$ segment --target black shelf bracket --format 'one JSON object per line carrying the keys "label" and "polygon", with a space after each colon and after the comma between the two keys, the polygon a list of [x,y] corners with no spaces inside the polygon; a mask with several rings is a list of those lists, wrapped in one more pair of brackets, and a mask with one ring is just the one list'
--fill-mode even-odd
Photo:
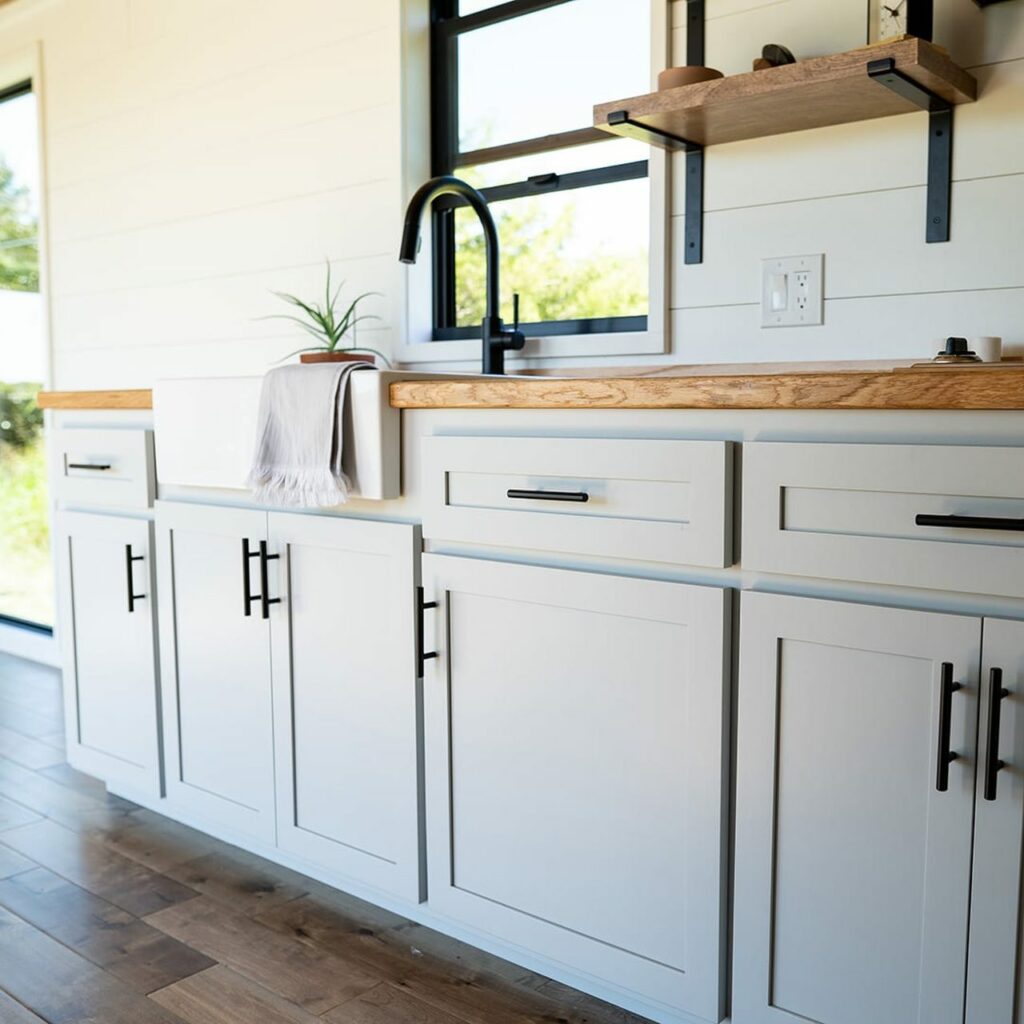
{"label": "black shelf bracket", "polygon": [[686,153],[684,256],[686,264],[697,264],[702,263],[704,147],[681,138],[654,126],[647,125],[630,118],[628,111],[620,110],[609,113],[607,123],[616,128],[616,134],[640,142],[658,146],[671,151]]}
{"label": "black shelf bracket", "polygon": [[870,61],[867,65],[867,74],[874,80],[929,113],[929,142],[928,153],[926,242],[931,243],[948,242],[950,238],[953,133],[953,107],[948,101],[936,95],[897,69],[893,57]]}

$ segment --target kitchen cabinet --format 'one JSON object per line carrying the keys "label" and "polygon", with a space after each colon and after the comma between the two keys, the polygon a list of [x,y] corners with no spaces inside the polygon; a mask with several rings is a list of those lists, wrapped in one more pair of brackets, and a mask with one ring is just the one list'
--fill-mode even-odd
{"label": "kitchen cabinet", "polygon": [[418,528],[405,524],[161,502],[157,505],[164,635],[168,798],[187,815],[279,849],[327,872],[416,902],[422,896],[419,797],[419,714],[414,635]]}
{"label": "kitchen cabinet", "polygon": [[415,655],[415,602],[419,531],[411,525],[271,512],[269,516],[269,548],[280,557],[280,603],[271,614],[279,847],[335,873],[416,902],[422,897],[419,815],[419,697]]}
{"label": "kitchen cabinet", "polygon": [[1024,678],[1024,622],[985,619],[981,681],[979,747],[976,794],[970,945],[967,979],[966,1024],[1022,1024],[1024,1016],[1024,930],[1020,930],[1022,882],[1021,852],[1024,835]]}
{"label": "kitchen cabinet", "polygon": [[215,825],[229,834],[250,837],[271,844],[275,841],[274,749],[269,621],[261,612],[261,574],[277,594],[280,586],[276,567],[264,564],[259,552],[267,540],[267,513],[234,508],[159,502],[156,506],[161,627],[162,677],[167,799],[198,821]]}
{"label": "kitchen cabinet", "polygon": [[622,991],[639,993],[669,1014],[684,1012],[717,1022],[723,1011],[726,817],[728,611],[722,589],[429,554],[423,558],[427,793],[429,893],[435,911]]}
{"label": "kitchen cabinet", "polygon": [[56,551],[62,604],[64,684],[68,761],[79,770],[103,779],[116,792],[142,797],[160,798],[161,772],[158,708],[151,523],[144,519],[65,511],[58,514]]}
{"label": "kitchen cabinet", "polygon": [[[969,916],[982,621],[978,618],[755,593],[743,594],[738,698],[733,1021],[737,1024],[779,1024],[812,1020],[825,1024],[906,1024],[911,1021],[947,1024],[963,1021]],[[1019,872],[1019,808],[1016,845],[1011,855]],[[1015,779],[999,779],[1011,796]],[[981,1015],[986,1024],[1010,1020]]]}

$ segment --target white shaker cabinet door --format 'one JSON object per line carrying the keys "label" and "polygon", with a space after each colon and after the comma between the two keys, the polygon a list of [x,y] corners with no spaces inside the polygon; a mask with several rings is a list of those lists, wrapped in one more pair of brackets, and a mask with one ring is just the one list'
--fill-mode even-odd
{"label": "white shaker cabinet door", "polygon": [[[737,1024],[957,1024],[963,1019],[970,886],[981,621],[972,618],[747,592],[742,598],[738,717],[734,916],[733,1021]],[[939,761],[947,765],[948,784],[939,779]]]}
{"label": "white shaker cabinet door", "polygon": [[1024,819],[1024,622],[985,619],[981,685],[979,748],[966,1024],[1024,1024],[1024,932],[1021,928],[1021,859]]}
{"label": "white shaker cabinet door", "polygon": [[57,563],[61,581],[66,724],[69,761],[78,769],[100,778],[116,792],[153,798],[161,796],[161,776],[156,662],[151,524],[147,520],[64,511],[58,517]]}
{"label": "white shaker cabinet door", "polygon": [[607,992],[635,992],[673,1012],[719,1021],[723,1010],[723,912],[725,835],[727,598],[721,589],[427,554],[423,560],[425,598],[439,606],[426,612],[427,670],[425,676],[429,898],[435,911],[562,965]]}
{"label": "white shaker cabinet door", "polygon": [[269,516],[270,550],[281,558],[282,602],[271,611],[273,657],[279,847],[345,878],[416,902],[421,898],[418,713],[414,622],[419,529],[412,525],[272,512]]}
{"label": "white shaker cabinet door", "polygon": [[279,594],[278,562],[262,562],[260,542],[266,542],[266,513],[251,510],[165,502],[156,503],[159,553],[160,621],[167,798],[197,823],[221,832],[273,843],[275,838],[270,630],[269,613],[273,605],[264,605],[262,576],[266,577],[268,602]]}

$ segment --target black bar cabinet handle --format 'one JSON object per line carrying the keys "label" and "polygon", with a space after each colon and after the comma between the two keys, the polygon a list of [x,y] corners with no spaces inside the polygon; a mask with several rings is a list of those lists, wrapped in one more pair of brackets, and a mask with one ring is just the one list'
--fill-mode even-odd
{"label": "black bar cabinet handle", "polygon": [[259,547],[261,590],[261,613],[263,619],[270,619],[270,605],[281,603],[281,598],[269,598],[269,580],[268,565],[270,561],[279,559],[279,554],[268,554],[267,542],[260,540]]}
{"label": "black bar cabinet handle", "polygon": [[951,732],[952,697],[955,692],[961,689],[961,684],[953,680],[954,667],[952,663],[943,663],[941,667],[941,683],[938,731],[938,742],[936,772],[936,789],[939,793],[948,791],[949,764],[960,756],[956,753],[950,750]]}
{"label": "black bar cabinet handle", "polygon": [[947,527],[967,529],[1012,531],[1024,532],[1024,519],[980,516],[919,514],[915,518],[916,525],[926,527]]}
{"label": "black bar cabinet handle", "polygon": [[425,640],[425,631],[424,616],[426,610],[438,608],[438,602],[434,601],[429,602],[425,601],[424,588],[420,585],[417,590],[416,652],[417,678],[422,679],[425,673],[425,661],[439,657],[437,651],[429,652],[424,652]]}
{"label": "black bar cabinet handle", "polygon": [[517,489],[509,489],[506,496],[510,499],[558,501],[564,502],[585,503],[589,501],[589,494],[584,492],[552,491]]}
{"label": "black bar cabinet handle", "polygon": [[251,559],[259,557],[260,552],[251,550],[249,541],[246,537],[242,542],[243,597],[244,616],[250,617],[252,613],[251,606],[254,601],[261,600],[261,594],[251,594],[251,574],[250,563]]}
{"label": "black bar cabinet handle", "polygon": [[990,672],[990,683],[987,728],[987,748],[983,796],[986,801],[995,801],[997,796],[997,782],[998,772],[1006,765],[999,758],[1000,729],[1001,721],[1001,703],[1009,695],[1009,691],[1002,686],[1003,670],[994,666]]}
{"label": "black bar cabinet handle", "polygon": [[146,595],[134,593],[133,567],[133,562],[145,560],[143,555],[135,556],[132,552],[132,544],[125,544],[125,559],[127,591],[127,607],[129,613],[134,613],[136,601],[145,599]]}
{"label": "black bar cabinet handle", "polygon": [[65,468],[70,469],[97,471],[107,471],[112,469],[112,464],[84,463],[67,463]]}

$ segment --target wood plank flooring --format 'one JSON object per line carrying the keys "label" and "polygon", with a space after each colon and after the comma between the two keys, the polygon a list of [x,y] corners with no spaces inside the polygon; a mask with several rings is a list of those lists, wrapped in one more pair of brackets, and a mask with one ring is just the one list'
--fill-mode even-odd
{"label": "wood plank flooring", "polygon": [[403,1024],[645,1024],[642,1019],[214,839],[108,793],[100,783],[73,770],[64,760],[59,673],[0,654],[0,1024]]}

